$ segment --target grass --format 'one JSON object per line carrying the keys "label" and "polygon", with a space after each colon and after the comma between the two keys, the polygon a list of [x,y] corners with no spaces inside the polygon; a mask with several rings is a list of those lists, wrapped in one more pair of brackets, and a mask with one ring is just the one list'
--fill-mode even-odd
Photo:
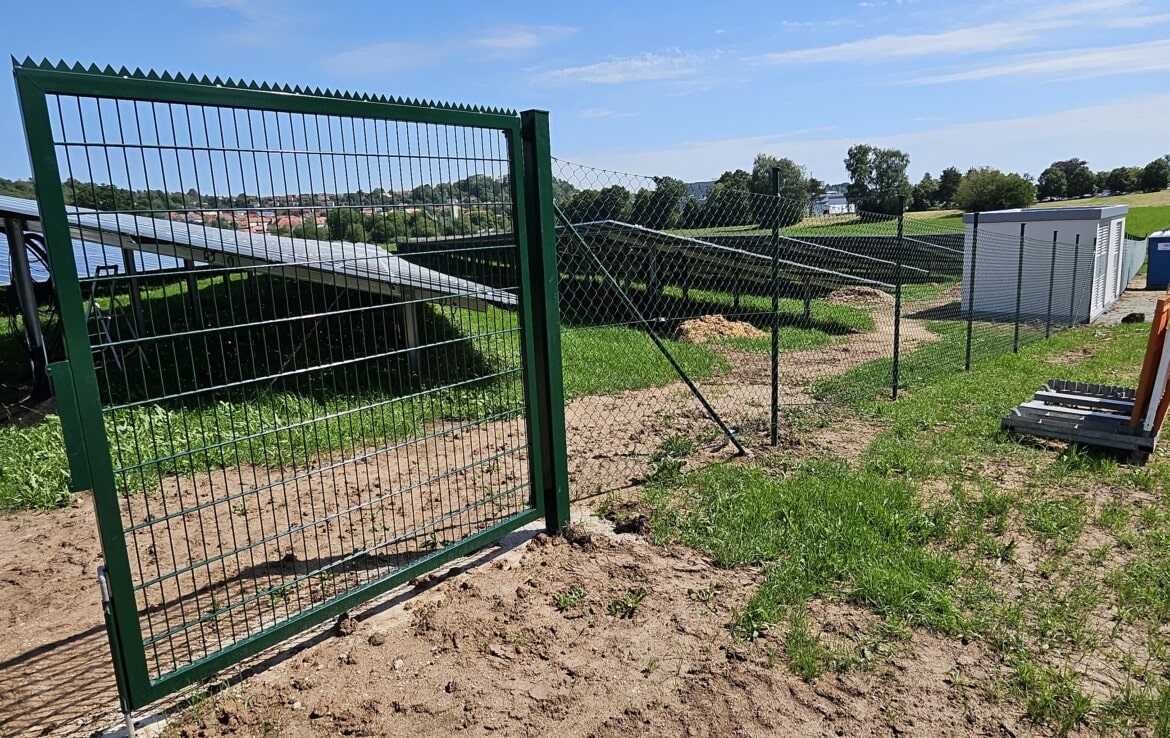
{"label": "grass", "polygon": [[1129,234],[1143,238],[1155,232],[1170,229],[1170,205],[1131,208],[1126,217],[1126,230]]}
{"label": "grass", "polygon": [[1063,376],[1089,382],[1133,385],[1148,332],[1147,325],[1076,329],[977,364],[971,372],[954,371],[917,384],[898,402],[855,396],[850,411],[881,429],[854,464],[829,457],[782,465],[775,473],[742,462],[695,470],[650,487],[646,493],[656,540],[686,544],[707,553],[721,566],[763,566],[764,582],[745,607],[730,616],[728,627],[740,639],[763,638],[771,661],[776,637],[789,670],[806,680],[863,663],[866,644],[860,640],[825,642],[806,602],[817,600],[851,602],[883,615],[883,622],[903,623],[977,641],[1007,668],[1006,677],[975,685],[988,694],[1016,699],[1025,715],[1062,735],[1080,728],[1105,735],[1170,734],[1170,500],[1170,461],[1159,455],[1144,467],[1128,467],[1109,454],[1075,446],[1059,449],[1013,438],[999,430],[1000,419],[1050,377]]}
{"label": "grass", "polygon": [[940,529],[913,498],[911,487],[902,481],[851,469],[841,462],[823,461],[807,465],[790,477],[779,481],[761,470],[741,465],[718,465],[688,474],[679,484],[653,489],[649,498],[656,510],[650,522],[658,542],[680,542],[708,553],[723,567],[766,563],[764,583],[732,625],[734,631],[746,638],[775,626],[811,599],[840,589],[845,598],[912,623],[930,625],[950,632],[962,626],[955,601],[945,590],[958,577],[958,566],[947,556],[930,552],[924,544],[940,535]]}
{"label": "grass", "polygon": [[[562,331],[562,351],[565,395],[567,399],[596,394],[612,394],[624,391],[668,384],[679,379],[673,369],[648,336],[638,330],[616,327],[566,329]],[[685,342],[665,339],[664,344],[692,379],[702,379],[731,367],[710,348]]]}
{"label": "grass", "polygon": [[[151,354],[124,357],[125,375],[109,362],[103,405],[130,404],[106,413],[106,426],[115,468],[131,468],[156,458],[136,473],[117,476],[121,493],[152,489],[163,475],[192,473],[245,463],[274,467],[303,464],[325,453],[420,436],[432,423],[508,417],[522,404],[515,340],[517,315],[494,307],[481,312],[429,306],[421,315],[420,332],[426,342],[440,345],[421,351],[421,374],[411,375],[387,312],[369,298],[290,282],[237,280],[200,282],[200,296],[208,325],[232,325],[234,316],[245,315],[263,328],[242,331],[226,328],[212,339],[174,336],[155,341]],[[627,327],[566,329],[563,334],[565,392],[569,398],[663,385],[677,379],[672,368],[645,334]],[[70,502],[68,468],[59,419],[54,416],[34,428],[0,426],[0,511],[47,509]],[[176,285],[158,285],[145,291],[146,316],[153,334],[187,330],[182,290]],[[670,352],[693,378],[700,379],[729,367],[712,348],[667,340]],[[317,311],[351,309],[351,315],[286,320],[314,305]],[[210,386],[226,388],[189,403],[174,395]],[[301,369],[271,381],[266,376]]]}
{"label": "grass", "polygon": [[[810,350],[840,342],[842,338],[836,337],[819,330],[793,327],[784,327],[779,330],[779,351],[784,352]],[[750,353],[771,354],[772,340],[770,332],[767,336],[750,338],[746,337],[728,338],[717,339],[714,343]]]}
{"label": "grass", "polygon": [[[928,321],[926,326],[929,331],[939,336],[939,340],[924,343],[911,351],[902,351],[899,362],[899,388],[911,388],[921,385],[933,378],[964,367],[966,352],[966,321]],[[888,396],[892,386],[893,358],[883,358],[861,364],[841,374],[821,380],[813,387],[813,394],[821,399],[850,403],[865,399],[871,399],[879,395]],[[1012,326],[979,324],[974,327],[972,335],[972,359],[977,360],[1011,351],[1013,332]],[[1043,335],[1042,327],[1038,335],[1035,329],[1021,328],[1021,342],[1026,344]]]}
{"label": "grass", "polygon": [[[854,306],[838,304],[819,299],[810,300],[808,320],[804,318],[804,300],[788,297],[781,297],[778,304],[782,320],[813,326],[826,332],[838,333],[873,330],[875,325],[868,312]],[[704,310],[691,311],[690,315],[701,315],[713,312],[710,308],[723,308],[725,317],[762,323],[759,327],[766,328],[771,318],[771,297],[749,294],[741,295],[738,308],[734,308],[734,298],[730,293],[693,288],[689,292],[690,299],[704,306]],[[668,286],[663,290],[666,296],[681,299],[683,290],[676,286]]]}
{"label": "grass", "polygon": [[[780,234],[790,236],[815,235],[895,235],[897,231],[897,219],[893,218],[879,220],[870,215],[864,220],[854,215],[811,216],[794,225],[780,229]],[[928,235],[942,233],[963,233],[962,213],[952,210],[907,212],[902,226],[906,235]],[[771,235],[771,229],[748,223],[747,225],[678,229],[669,232],[679,235],[695,237],[718,235]]]}

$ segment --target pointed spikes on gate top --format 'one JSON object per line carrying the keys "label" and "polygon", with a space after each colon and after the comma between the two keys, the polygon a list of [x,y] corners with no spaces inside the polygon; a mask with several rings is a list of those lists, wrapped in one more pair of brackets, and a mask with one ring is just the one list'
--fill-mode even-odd
{"label": "pointed spikes on gate top", "polygon": [[123,66],[116,68],[108,64],[103,68],[92,62],[88,67],[79,62],[69,63],[63,60],[51,61],[47,58],[36,60],[28,55],[22,60],[11,54],[10,59],[14,69],[32,69],[64,73],[126,78],[167,83],[221,87],[264,92],[278,92],[287,94],[403,106],[433,108],[465,113],[476,113],[513,116],[518,114],[515,110],[501,107],[480,106],[466,103],[452,103],[416,98],[408,98],[375,92],[360,92],[282,83],[258,82],[254,80],[201,76],[189,73],[133,69]]}

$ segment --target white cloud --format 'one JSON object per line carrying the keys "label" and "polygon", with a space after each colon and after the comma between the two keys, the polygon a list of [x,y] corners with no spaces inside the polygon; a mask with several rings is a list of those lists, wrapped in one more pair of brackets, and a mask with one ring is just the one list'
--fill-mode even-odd
{"label": "white cloud", "polygon": [[[1111,25],[1115,27],[1132,27],[1153,22],[1158,16],[1128,16],[1119,13],[1127,8],[1140,8],[1142,0],[1078,0],[1039,7],[1024,15],[995,22],[931,33],[887,34],[826,46],[778,51],[750,57],[745,61],[763,65],[835,62],[876,62],[941,55],[970,54],[1015,49],[1041,38],[1049,31],[1083,25]],[[873,7],[887,3],[861,2],[860,7]],[[786,23],[789,27],[799,27],[800,23]],[[899,6],[906,0],[897,0]]]}
{"label": "white cloud", "polygon": [[930,34],[885,35],[833,45],[769,53],[747,58],[749,62],[768,65],[796,63],[836,62],[856,61],[875,62],[891,59],[991,51],[1014,47],[1033,38],[1038,29],[1036,24],[1025,25],[1003,22]]}
{"label": "white cloud", "polygon": [[781,26],[787,30],[813,30],[821,28],[830,28],[844,26],[853,26],[858,24],[858,20],[851,18],[837,18],[820,21],[799,21],[781,20]]}
{"label": "white cloud", "polygon": [[608,108],[598,107],[584,108],[579,112],[579,116],[583,118],[619,118],[636,117],[638,113],[616,111]]}
{"label": "white cloud", "polygon": [[[379,74],[403,70],[433,67],[452,59],[465,58],[469,46],[478,49],[477,58],[500,59],[512,59],[568,37],[576,32],[576,28],[554,25],[504,26],[488,30],[473,38],[437,38],[426,42],[390,41],[371,44],[340,52],[326,58],[323,62],[326,69],[337,75]],[[202,2],[242,3],[248,0],[198,0]]]}
{"label": "white cloud", "polygon": [[689,181],[712,179],[723,171],[750,163],[758,152],[789,157],[808,168],[812,175],[835,182],[846,178],[843,160],[848,147],[859,142],[898,148],[910,154],[913,180],[926,170],[936,174],[951,165],[963,170],[973,166],[988,165],[1009,171],[1040,173],[1050,162],[1074,156],[1090,161],[1095,170],[1142,164],[1164,153],[1165,121],[1170,119],[1170,92],[1037,115],[943,126],[928,130],[888,136],[836,136],[832,138],[795,138],[799,132],[688,142],[653,151],[614,150],[563,152],[563,158],[580,164],[650,175],[670,175]]}
{"label": "white cloud", "polygon": [[706,54],[686,53],[657,54],[647,52],[636,56],[614,58],[587,65],[545,71],[536,76],[536,81],[555,85],[582,84],[619,84],[638,81],[653,81],[690,77],[700,73],[711,56]]}
{"label": "white cloud", "polygon": [[1103,48],[1075,49],[1023,56],[1005,63],[986,66],[955,73],[920,77],[909,81],[910,84],[934,84],[1014,76],[1036,79],[1065,80],[1165,71],[1170,71],[1170,39]]}
{"label": "white cloud", "polygon": [[1123,29],[1136,28],[1143,28],[1164,23],[1170,19],[1170,13],[1165,14],[1145,15],[1123,17],[1107,19],[1105,22],[1106,27]]}
{"label": "white cloud", "polygon": [[492,29],[471,41],[472,45],[493,54],[503,57],[516,56],[562,40],[576,33],[577,29],[569,26],[551,25],[539,25],[537,26],[508,26]]}
{"label": "white cloud", "polygon": [[290,12],[273,0],[187,0],[188,7],[200,9],[226,10],[236,13],[243,19],[243,23],[237,23],[218,33],[220,37],[232,43],[256,46],[268,46],[298,42],[300,37],[297,30],[306,20],[304,15]]}
{"label": "white cloud", "polygon": [[389,73],[406,69],[423,68],[437,64],[445,58],[445,51],[437,45],[407,42],[384,42],[361,47],[336,54],[326,59],[324,63],[328,70],[338,75],[377,74]]}

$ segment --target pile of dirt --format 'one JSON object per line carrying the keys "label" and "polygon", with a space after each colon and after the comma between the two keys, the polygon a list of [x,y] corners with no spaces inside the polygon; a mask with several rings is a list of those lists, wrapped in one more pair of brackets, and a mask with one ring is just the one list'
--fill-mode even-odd
{"label": "pile of dirt", "polygon": [[940,299],[955,300],[959,300],[962,296],[963,288],[961,283],[957,283],[946,289],[940,292],[938,296]]}
{"label": "pile of dirt", "polygon": [[765,332],[746,322],[729,320],[722,315],[717,314],[704,316],[681,323],[678,329],[679,339],[694,343],[701,343],[724,338],[761,338],[767,336]]}
{"label": "pile of dirt", "polygon": [[874,288],[863,286],[852,286],[838,289],[832,292],[825,298],[828,302],[836,304],[878,303],[893,304],[895,298],[890,294]]}

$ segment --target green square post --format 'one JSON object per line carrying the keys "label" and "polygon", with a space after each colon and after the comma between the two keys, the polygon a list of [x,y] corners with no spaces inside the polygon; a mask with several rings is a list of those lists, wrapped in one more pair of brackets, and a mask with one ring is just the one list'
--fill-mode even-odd
{"label": "green square post", "polygon": [[540,478],[532,480],[541,486],[537,493],[542,499],[547,529],[551,532],[560,531],[570,520],[570,500],[568,483],[558,291],[559,277],[556,256],[555,219],[553,205],[549,115],[547,111],[529,110],[521,113],[521,129],[525,210],[523,224],[527,231],[528,264],[532,321],[529,330],[534,343],[532,375],[534,382],[530,411],[537,414],[539,437],[531,439],[534,453],[539,453],[542,460]]}

